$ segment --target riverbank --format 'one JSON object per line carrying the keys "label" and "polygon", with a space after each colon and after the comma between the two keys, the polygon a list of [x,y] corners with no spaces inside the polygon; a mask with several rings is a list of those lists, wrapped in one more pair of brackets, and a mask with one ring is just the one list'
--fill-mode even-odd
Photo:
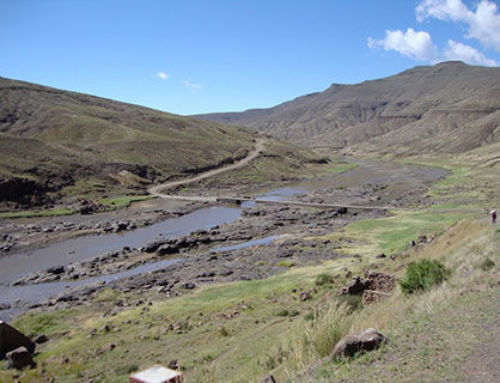
{"label": "riverbank", "polygon": [[[320,245],[308,243],[304,238],[322,235],[360,219],[383,215],[384,211],[349,211],[342,209],[327,210],[293,206],[208,207],[184,214],[201,205],[175,201],[150,200],[143,201],[127,210],[81,218],[105,228],[109,226],[117,228],[123,223],[123,230],[115,234],[96,235],[91,232],[78,238],[53,242],[39,249],[11,255],[0,260],[0,283],[5,287],[13,285],[8,296],[16,297],[15,301],[0,302],[10,309],[9,313],[32,307],[72,306],[79,300],[85,301],[90,293],[108,287],[104,283],[111,282],[121,291],[142,288],[152,288],[158,284],[171,286],[162,290],[170,297],[187,293],[183,286],[197,287],[214,283],[265,278],[291,267],[318,263],[325,259],[334,259],[342,255],[338,241],[326,241]],[[388,163],[362,163],[355,169],[343,174],[326,174],[322,178],[291,185],[287,188],[273,190],[259,197],[265,199],[294,198],[298,201],[322,201],[363,205],[386,204],[396,207],[404,203],[415,203],[427,186],[446,174],[438,169],[407,165],[403,167]],[[120,273],[146,264],[179,257],[183,259],[183,267],[155,271],[154,275],[135,275],[130,278],[116,278]],[[270,236],[280,236],[279,240],[261,246],[236,248],[222,256],[208,255],[214,247],[229,246]],[[45,299],[23,300],[28,285],[34,285],[46,282]],[[50,293],[56,293],[61,285],[50,286],[49,282],[67,281],[65,292],[50,300]],[[92,279],[102,275],[116,275],[99,281],[100,285],[95,287]],[[45,243],[51,237],[42,230],[42,238]],[[135,217],[131,229],[126,217]],[[69,292],[78,286],[80,292]],[[67,217],[74,222],[80,217]],[[87,278],[90,289],[83,282]],[[48,219],[45,225],[54,225]]]}

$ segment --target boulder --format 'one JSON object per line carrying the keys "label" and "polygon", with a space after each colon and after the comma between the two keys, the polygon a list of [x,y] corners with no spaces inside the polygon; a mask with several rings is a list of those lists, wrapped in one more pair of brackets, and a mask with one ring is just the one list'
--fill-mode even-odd
{"label": "boulder", "polygon": [[365,279],[363,279],[359,276],[355,276],[343,287],[340,293],[342,295],[348,294],[355,295],[361,294],[362,292],[368,288],[369,288],[369,281]]}
{"label": "boulder", "polygon": [[375,271],[369,271],[365,273],[365,279],[358,276],[353,277],[340,291],[340,295],[348,294],[353,295],[357,295],[362,294],[366,290],[373,290],[387,292],[391,291],[395,288],[396,284],[396,278],[392,275],[379,272]]}
{"label": "boulder", "polygon": [[311,293],[308,291],[303,291],[299,293],[299,297],[300,301],[304,302],[305,301],[312,299]]}
{"label": "boulder", "polygon": [[263,378],[260,382],[261,383],[276,383],[276,381],[273,375],[267,375],[267,376]]}
{"label": "boulder", "polygon": [[45,343],[49,340],[47,336],[45,334],[41,334],[32,339],[36,344],[40,344]]}
{"label": "boulder", "polygon": [[34,353],[36,346],[36,344],[26,336],[17,330],[6,323],[0,320],[0,359],[4,359],[7,353],[20,347],[25,347],[29,353]]}
{"label": "boulder", "polygon": [[8,366],[11,368],[22,369],[28,367],[35,368],[36,364],[33,360],[31,354],[26,347],[23,346],[11,351],[6,354],[8,361]]}
{"label": "boulder", "polygon": [[395,276],[375,271],[367,271],[365,274],[366,279],[369,281],[369,289],[379,291],[387,292],[391,291],[395,288],[396,284],[396,280]]}
{"label": "boulder", "polygon": [[59,266],[54,266],[47,269],[47,273],[57,275],[61,274],[65,272],[65,267],[61,265],[57,265]]}
{"label": "boulder", "polygon": [[373,328],[369,328],[357,334],[351,334],[346,336],[337,343],[333,351],[333,358],[339,358],[352,357],[356,354],[374,350],[380,347],[380,345],[388,341],[386,337]]}

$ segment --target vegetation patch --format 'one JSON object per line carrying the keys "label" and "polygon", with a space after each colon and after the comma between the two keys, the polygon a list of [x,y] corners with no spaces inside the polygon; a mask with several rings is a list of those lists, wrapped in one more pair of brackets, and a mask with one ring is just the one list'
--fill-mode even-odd
{"label": "vegetation patch", "polygon": [[51,210],[29,211],[10,212],[6,212],[0,213],[0,218],[27,218],[40,217],[61,216],[74,214],[74,211],[67,208],[63,208],[59,208]]}
{"label": "vegetation patch", "polygon": [[428,290],[434,286],[446,280],[450,273],[441,262],[436,260],[422,259],[422,260],[410,263],[407,268],[405,276],[401,279],[399,281],[402,291],[406,294],[410,294],[415,292]]}
{"label": "vegetation patch", "polygon": [[277,267],[285,268],[289,268],[294,266],[296,264],[292,261],[287,260],[283,260],[277,263]]}
{"label": "vegetation patch", "polygon": [[432,236],[441,232],[446,228],[461,219],[466,219],[472,217],[473,213],[454,212],[450,212],[398,210],[393,212],[390,217],[363,220],[354,223],[350,225],[343,230],[318,238],[342,242],[342,252],[351,255],[357,253],[368,255],[372,255],[382,253],[388,254],[400,252],[406,250],[410,241],[415,240],[422,235]]}
{"label": "vegetation patch", "polygon": [[124,195],[120,196],[101,199],[101,203],[104,205],[114,209],[129,207],[133,202],[135,202],[157,198],[156,196],[148,195]]}
{"label": "vegetation patch", "polygon": [[323,273],[319,275],[318,275],[315,280],[315,285],[317,286],[321,286],[328,285],[334,283],[334,279],[333,276],[328,274]]}

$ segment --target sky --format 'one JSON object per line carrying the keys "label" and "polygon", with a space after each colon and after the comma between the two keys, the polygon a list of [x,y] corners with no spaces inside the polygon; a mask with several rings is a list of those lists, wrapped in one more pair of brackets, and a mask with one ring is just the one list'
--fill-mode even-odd
{"label": "sky", "polygon": [[128,102],[182,115],[269,107],[305,94],[324,90],[334,83],[351,84],[392,75],[417,65],[432,65],[442,61],[459,60],[475,65],[500,66],[500,19],[499,0],[431,0],[201,0],[0,0],[0,76],[6,77]]}

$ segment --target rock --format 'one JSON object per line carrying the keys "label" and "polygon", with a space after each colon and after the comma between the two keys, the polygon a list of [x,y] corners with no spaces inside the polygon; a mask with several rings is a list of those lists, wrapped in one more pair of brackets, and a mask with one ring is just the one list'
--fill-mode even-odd
{"label": "rock", "polygon": [[356,276],[349,281],[342,289],[339,294],[341,295],[349,294],[354,295],[362,294],[366,290],[373,290],[385,292],[388,292],[393,290],[396,284],[396,279],[394,276],[371,270],[365,273],[365,278],[361,278],[360,276]]}
{"label": "rock", "polygon": [[104,353],[109,352],[115,349],[117,344],[111,343],[107,345],[105,345],[101,347],[96,351],[96,355],[100,355]]}
{"label": "rock", "polygon": [[427,236],[426,235],[422,235],[418,237],[418,240],[417,240],[419,244],[424,244],[428,242]]}
{"label": "rock", "polygon": [[274,377],[272,376],[274,375],[267,375],[267,376],[263,378],[260,382],[261,383],[276,383],[276,381]]}
{"label": "rock", "polygon": [[0,303],[0,310],[7,310],[11,308],[11,305],[6,303]]}
{"label": "rock", "polygon": [[171,360],[168,365],[168,369],[169,368],[173,370],[178,370],[179,368],[178,360],[176,358],[175,360]]}
{"label": "rock", "polygon": [[191,290],[195,288],[197,286],[193,283],[189,282],[185,283],[182,286],[184,289]]}
{"label": "rock", "polygon": [[381,344],[387,342],[387,338],[375,329],[369,328],[357,334],[351,334],[346,336],[337,343],[332,354],[334,358],[352,357],[357,353],[375,350],[380,347]]}
{"label": "rock", "polygon": [[365,279],[363,279],[359,276],[355,276],[343,287],[340,293],[342,295],[348,294],[353,295],[361,294],[362,292],[368,288],[369,288],[369,281]]}
{"label": "rock", "polygon": [[340,215],[343,215],[348,213],[348,209],[346,207],[342,207],[338,209],[337,209],[336,213]]}
{"label": "rock", "polygon": [[166,244],[168,245],[164,245],[160,246],[157,250],[157,253],[160,255],[174,254],[178,253],[180,249],[179,245],[173,244]]}
{"label": "rock", "polygon": [[22,346],[7,353],[6,356],[8,360],[8,366],[11,368],[22,369],[29,366],[29,367],[33,368],[37,365],[33,360],[31,354],[26,347]]}
{"label": "rock", "polygon": [[378,258],[386,258],[386,255],[383,253],[379,254],[375,257]]}
{"label": "rock", "polygon": [[65,272],[65,267],[61,265],[59,265],[46,269],[47,273],[57,275],[61,274]]}
{"label": "rock", "polygon": [[20,347],[25,347],[29,353],[33,353],[35,351],[36,345],[33,341],[17,330],[4,322],[0,321],[0,359],[3,359],[7,353]]}
{"label": "rock", "polygon": [[32,339],[37,344],[41,344],[47,342],[49,340],[47,336],[45,334],[41,334]]}
{"label": "rock", "polygon": [[304,302],[305,301],[312,299],[311,293],[308,291],[301,291],[299,295],[299,299]]}
{"label": "rock", "polygon": [[147,244],[143,249],[143,251],[147,253],[152,253],[156,251],[162,244],[163,246],[163,242],[157,241]]}
{"label": "rock", "polygon": [[371,270],[366,272],[365,276],[369,282],[369,286],[368,289],[385,292],[390,292],[395,288],[396,284],[396,280],[395,276]]}

